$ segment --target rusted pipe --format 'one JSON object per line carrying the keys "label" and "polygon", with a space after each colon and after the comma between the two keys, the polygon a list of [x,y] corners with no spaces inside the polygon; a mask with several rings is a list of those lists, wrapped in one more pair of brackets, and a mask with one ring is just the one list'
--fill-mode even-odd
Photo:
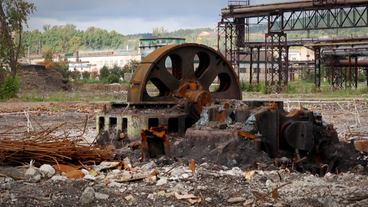
{"label": "rusted pipe", "polygon": [[[307,9],[311,9],[315,10],[319,8],[318,6],[313,5],[313,1],[295,1],[293,2],[287,2],[270,4],[252,5],[235,6],[234,8],[225,8],[221,9],[221,13],[223,16],[236,14],[243,13],[253,14],[253,16],[257,16],[260,15],[256,13],[263,12],[274,12],[277,10],[283,10],[285,11],[298,9],[303,10]],[[352,4],[359,3],[363,3],[368,2],[365,0],[340,0],[334,3],[336,5],[340,5],[344,6],[350,3]]]}
{"label": "rusted pipe", "polygon": [[[328,60],[324,62],[325,65],[332,66],[348,66],[350,65],[349,60],[336,60],[334,61]],[[355,63],[350,64],[352,65],[359,66],[368,67],[368,61],[366,60],[357,60],[359,61],[355,61]]]}

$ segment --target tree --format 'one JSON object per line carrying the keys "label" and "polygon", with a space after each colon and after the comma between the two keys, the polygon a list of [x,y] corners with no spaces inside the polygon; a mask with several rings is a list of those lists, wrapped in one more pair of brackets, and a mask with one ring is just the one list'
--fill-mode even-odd
{"label": "tree", "polygon": [[104,66],[100,69],[99,80],[102,80],[108,77],[110,73],[109,69],[105,66]]}
{"label": "tree", "polygon": [[168,32],[167,28],[166,30],[163,26],[161,28],[160,26],[159,32],[161,37],[166,37],[166,36]]}
{"label": "tree", "polygon": [[155,37],[160,37],[158,36],[162,37],[165,37],[167,35],[168,31],[169,30],[165,29],[162,25],[162,27],[156,27],[152,29],[152,36]]}
{"label": "tree", "polygon": [[114,65],[113,68],[110,69],[110,73],[113,74],[117,75],[119,77],[124,77],[124,72],[121,67],[120,67],[116,65]]}
{"label": "tree", "polygon": [[[1,1],[0,6],[0,24],[1,32],[0,36],[1,48],[1,57],[2,61],[10,66],[12,76],[16,76],[17,68],[17,61],[22,49],[21,46],[21,36],[23,29],[23,24],[27,26],[28,18],[27,16],[37,9],[33,3],[29,3],[22,0],[7,0],[5,1]],[[13,42],[14,36],[18,35],[19,42]],[[5,50],[10,51],[3,57]]]}
{"label": "tree", "polygon": [[18,62],[18,58],[23,54],[23,49],[21,44],[22,38],[23,25],[27,25],[28,20],[27,16],[37,9],[33,3],[24,2],[23,0],[5,0],[0,2],[0,90],[0,98],[9,99],[16,95],[19,89],[20,84],[19,77],[16,77],[17,71]]}
{"label": "tree", "polygon": [[159,28],[157,27],[153,28],[152,29],[152,36],[154,37],[158,37],[159,35]]}
{"label": "tree", "polygon": [[43,56],[44,60],[39,62],[37,63],[43,65],[47,68],[50,69],[56,69],[56,65],[54,61],[53,60],[53,54],[51,50],[47,49],[45,49],[42,53],[42,58]]}
{"label": "tree", "polygon": [[133,74],[140,63],[139,61],[135,60],[129,60],[129,61],[124,67],[124,72],[132,73],[133,71]]}
{"label": "tree", "polygon": [[119,83],[119,77],[115,74],[111,73],[106,79],[106,82],[110,84],[113,83]]}
{"label": "tree", "polygon": [[69,65],[68,60],[65,56],[64,59],[65,60],[58,62],[55,63],[56,67],[55,70],[59,72],[63,75],[64,78],[69,78],[70,74],[71,76],[71,71],[69,69]]}
{"label": "tree", "polygon": [[82,73],[82,75],[83,81],[87,81],[90,80],[91,74],[89,72],[85,71]]}

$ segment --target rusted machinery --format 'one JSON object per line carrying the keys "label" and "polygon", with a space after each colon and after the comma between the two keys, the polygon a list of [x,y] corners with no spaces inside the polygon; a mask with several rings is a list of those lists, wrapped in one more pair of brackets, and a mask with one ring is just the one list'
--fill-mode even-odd
{"label": "rusted machinery", "polygon": [[[242,94],[238,80],[230,64],[223,56],[207,46],[195,44],[180,44],[162,47],[153,52],[139,65],[132,78],[128,94],[127,102],[111,102],[111,109],[106,111],[97,117],[97,131],[99,135],[98,144],[106,145],[111,144],[120,147],[127,143],[140,143],[144,158],[154,157],[160,155],[170,156],[170,151],[176,150],[170,147],[168,135],[185,136],[186,139],[194,139],[202,137],[217,139],[229,139],[233,137],[245,137],[250,140],[254,139],[255,147],[262,149],[271,157],[275,158],[284,157],[294,158],[295,163],[299,163],[301,168],[303,163],[323,163],[325,158],[323,152],[332,142],[338,142],[337,135],[332,126],[324,123],[320,114],[303,109],[284,112],[282,102],[266,101],[242,101]],[[156,88],[156,93],[149,92],[153,84]]]}

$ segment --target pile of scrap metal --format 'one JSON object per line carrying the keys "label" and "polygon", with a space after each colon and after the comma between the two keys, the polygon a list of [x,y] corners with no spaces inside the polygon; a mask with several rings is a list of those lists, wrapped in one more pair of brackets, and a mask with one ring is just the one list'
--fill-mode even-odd
{"label": "pile of scrap metal", "polygon": [[[108,149],[100,150],[98,147],[88,143],[83,137],[85,130],[80,128],[69,122],[65,122],[57,126],[44,129],[38,132],[30,132],[24,133],[17,131],[21,128],[28,129],[28,126],[17,126],[10,130],[4,132],[0,132],[0,144],[1,148],[0,153],[0,164],[6,166],[18,166],[25,163],[29,163],[30,160],[38,165],[45,164],[63,164],[77,166],[95,164],[104,161],[108,161],[112,160],[110,152],[112,151]],[[81,134],[72,134],[66,133],[66,128],[72,131],[75,130],[80,130]],[[86,118],[84,126],[88,123]],[[65,132],[60,134],[58,130]]]}
{"label": "pile of scrap metal", "polygon": [[[326,149],[338,142],[337,134],[332,125],[326,124],[319,113],[314,113],[303,108],[289,112],[284,111],[282,102],[268,101],[242,101],[242,94],[238,80],[231,65],[223,56],[207,46],[195,44],[181,44],[162,47],[151,53],[139,66],[131,79],[127,102],[111,102],[111,109],[98,116],[96,120],[98,134],[100,135],[97,143],[103,145],[113,144],[118,148],[130,143],[141,142],[143,158],[149,158],[164,155],[170,156],[175,149],[170,149],[169,139],[165,134],[179,136],[185,135],[185,139],[197,140],[205,137],[215,140],[236,137],[245,137],[255,142],[254,147],[265,152],[272,158],[279,158],[286,157],[296,170],[315,170],[319,168],[324,168],[325,164],[330,165],[329,171],[333,170],[334,158],[325,154]],[[150,93],[150,82],[156,87],[157,93]]]}

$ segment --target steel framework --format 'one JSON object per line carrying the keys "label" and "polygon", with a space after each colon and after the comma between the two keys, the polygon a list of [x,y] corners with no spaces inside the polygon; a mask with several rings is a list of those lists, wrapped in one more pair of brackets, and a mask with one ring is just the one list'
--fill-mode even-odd
{"label": "steel framework", "polygon": [[[243,43],[244,37],[243,31],[249,31],[249,22],[254,22],[257,24],[266,23],[268,30],[265,35],[266,76],[265,81],[266,85],[277,85],[280,90],[288,84],[287,55],[288,49],[287,36],[286,31],[309,30],[343,28],[368,27],[368,0],[311,0],[307,1],[287,2],[282,3],[259,5],[249,5],[249,1],[235,1],[237,2],[229,1],[228,7],[221,10],[222,19],[219,23],[218,32],[218,49],[225,48],[225,56],[232,64],[238,72],[240,65],[240,53],[246,55],[250,54],[250,83],[259,83],[259,70],[253,70],[256,64],[252,61],[260,61],[254,57],[259,53],[259,48],[252,47],[249,42]],[[321,77],[321,51],[320,47],[314,47],[317,57],[315,61],[316,66],[315,71],[316,78],[315,83],[316,87],[320,87]],[[337,85],[341,85],[340,81],[345,81],[340,72],[333,72],[332,82]],[[247,33],[245,38],[249,40],[249,33]],[[226,29],[230,23],[231,30]],[[336,68],[332,71],[338,71]]]}

